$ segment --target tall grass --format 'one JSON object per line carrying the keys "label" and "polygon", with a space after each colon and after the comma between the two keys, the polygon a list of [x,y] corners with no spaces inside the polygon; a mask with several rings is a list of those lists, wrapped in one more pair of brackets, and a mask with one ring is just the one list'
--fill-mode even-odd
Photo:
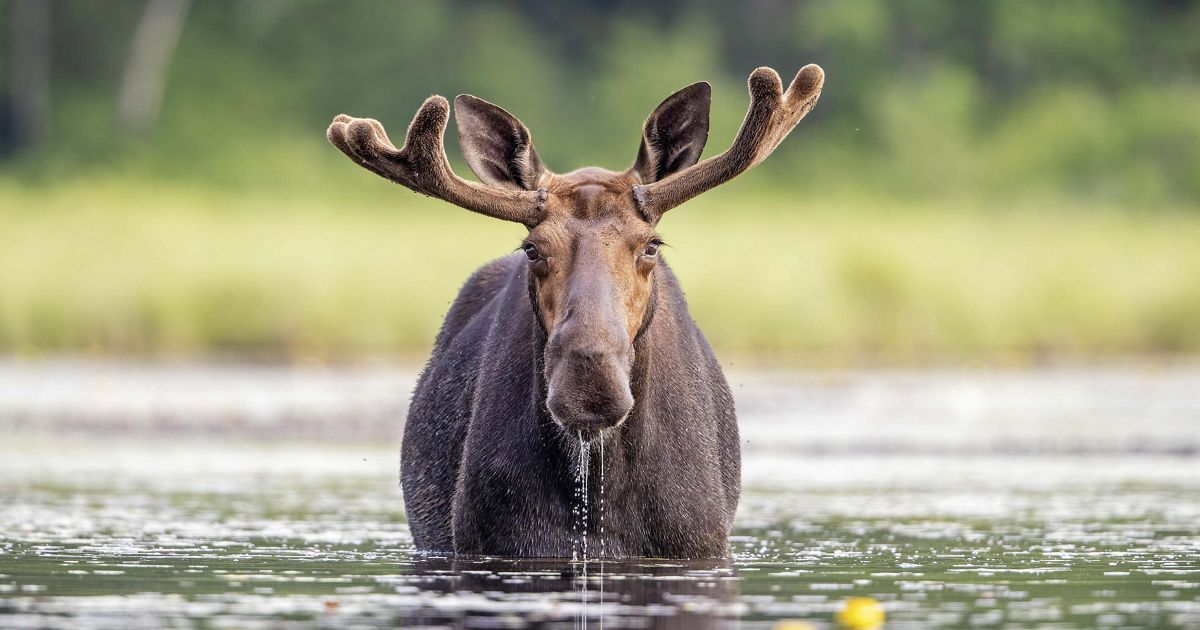
{"label": "tall grass", "polygon": [[[797,201],[730,188],[672,210],[659,227],[670,245],[664,253],[681,279],[696,319],[723,355],[793,363],[1020,361],[1050,356],[1089,359],[1131,354],[1200,353],[1200,216],[1183,212],[1146,214],[1051,201],[1001,209],[948,201],[925,203],[853,198]],[[396,188],[376,187],[357,197],[244,190],[230,192],[113,179],[78,181],[51,189],[0,183],[0,352],[191,356],[231,353],[297,360],[352,359],[378,355],[418,358],[426,352],[459,285],[475,267],[516,247],[524,229],[474,215]]]}

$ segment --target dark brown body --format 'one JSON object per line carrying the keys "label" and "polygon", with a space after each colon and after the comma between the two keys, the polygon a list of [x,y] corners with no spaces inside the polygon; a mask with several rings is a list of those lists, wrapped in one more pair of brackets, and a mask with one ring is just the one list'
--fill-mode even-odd
{"label": "dark brown body", "polygon": [[[554,422],[547,411],[542,361],[546,336],[532,308],[528,265],[522,254],[512,254],[484,266],[466,283],[448,314],[429,363],[418,385],[405,429],[401,463],[407,516],[418,549],[474,554],[517,556],[571,556],[575,537],[572,512],[579,442]],[[732,397],[713,352],[690,317],[681,290],[664,261],[654,269],[653,314],[636,338],[631,384],[636,405],[624,423],[604,432],[604,512],[600,512],[600,457],[590,457],[590,550],[604,548],[607,556],[712,557],[724,555],[740,491],[740,452]],[[604,540],[595,537],[603,519]]]}
{"label": "dark brown body", "polygon": [[[411,406],[402,447],[401,476],[410,526],[418,549],[483,555],[563,557],[572,555],[584,530],[590,531],[591,549],[609,557],[709,558],[724,555],[740,492],[740,454],[733,400],[713,352],[690,317],[681,289],[659,253],[662,241],[655,228],[665,212],[743,172],[765,159],[816,104],[824,79],[823,70],[811,64],[801,69],[786,89],[771,68],[757,68],[747,81],[752,104],[729,150],[699,162],[708,134],[711,89],[699,82],[670,95],[646,118],[635,163],[621,173],[593,167],[559,175],[547,169],[535,151],[529,130],[509,112],[473,96],[461,95],[453,102],[463,156],[481,182],[468,181],[452,173],[442,145],[450,104],[438,95],[426,100],[410,124],[403,147],[395,148],[379,121],[337,115],[327,131],[327,138],[357,164],[406,187],[491,217],[523,224],[528,230],[518,253],[490,263],[469,279],[449,312]],[[590,460],[585,518],[575,518],[586,502],[576,494],[579,461]]]}

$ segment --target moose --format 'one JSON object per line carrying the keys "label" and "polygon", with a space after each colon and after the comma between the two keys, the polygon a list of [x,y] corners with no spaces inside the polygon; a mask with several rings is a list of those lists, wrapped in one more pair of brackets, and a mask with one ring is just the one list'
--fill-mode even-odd
{"label": "moose", "polygon": [[[733,398],[714,353],[689,314],[682,289],[660,253],[663,242],[655,228],[666,212],[763,162],[817,102],[824,82],[824,70],[811,63],[800,70],[785,91],[776,71],[759,67],[749,77],[750,106],[740,129],[727,151],[699,162],[708,135],[711,86],[702,81],[668,96],[647,118],[634,165],[619,173],[592,166],[560,175],[545,168],[523,123],[502,108],[470,95],[457,96],[454,106],[462,154],[479,183],[454,174],[443,149],[450,104],[441,96],[428,97],[414,117],[398,150],[377,120],[338,115],[327,130],[327,139],[358,165],[407,188],[484,215],[521,224],[528,229],[518,250],[484,265],[469,278],[450,307],[412,399],[401,447],[401,482],[409,526],[418,550],[488,556],[569,557],[576,548],[579,509],[591,524],[604,524],[603,551],[610,557],[714,558],[725,556],[740,492],[740,447]],[[582,491],[605,499],[579,506],[577,482],[581,477],[589,485]]]}

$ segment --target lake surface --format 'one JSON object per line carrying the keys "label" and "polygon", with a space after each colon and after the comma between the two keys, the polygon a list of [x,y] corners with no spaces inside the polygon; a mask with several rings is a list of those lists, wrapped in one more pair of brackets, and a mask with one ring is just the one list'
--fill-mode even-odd
{"label": "lake surface", "polygon": [[510,627],[773,627],[783,620],[802,620],[815,628],[830,627],[849,596],[881,601],[889,628],[970,627],[1135,627],[1200,628],[1200,371],[1189,368],[824,374],[731,374],[744,429],[745,489],[728,561],[627,561],[595,557],[603,542],[592,537],[587,561],[517,561],[420,556],[412,550],[397,483],[397,434],[413,372],[402,368],[290,369],[209,366],[174,367],[55,362],[47,364],[0,363],[0,627],[250,627],[275,625]]}

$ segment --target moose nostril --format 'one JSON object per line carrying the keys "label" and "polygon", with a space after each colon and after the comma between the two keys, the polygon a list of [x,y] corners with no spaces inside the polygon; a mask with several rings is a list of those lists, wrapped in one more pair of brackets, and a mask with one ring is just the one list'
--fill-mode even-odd
{"label": "moose nostril", "polygon": [[592,363],[599,362],[605,359],[610,353],[598,348],[574,348],[569,351],[569,356],[573,359],[578,361]]}
{"label": "moose nostril", "polygon": [[631,391],[615,391],[607,395],[596,397],[585,396],[557,391],[551,391],[547,399],[547,406],[553,419],[565,428],[571,431],[581,430],[588,431],[602,430],[620,424],[632,410],[634,403]]}
{"label": "moose nostril", "polygon": [[621,421],[631,410],[633,406],[632,396],[627,392],[622,392],[609,399],[595,402],[587,406],[587,411],[597,418],[601,418],[603,423],[607,425],[614,425]]}
{"label": "moose nostril", "polygon": [[552,391],[547,398],[547,407],[553,418],[560,419],[569,416],[570,412],[569,406],[566,402],[565,398],[557,395]]}

